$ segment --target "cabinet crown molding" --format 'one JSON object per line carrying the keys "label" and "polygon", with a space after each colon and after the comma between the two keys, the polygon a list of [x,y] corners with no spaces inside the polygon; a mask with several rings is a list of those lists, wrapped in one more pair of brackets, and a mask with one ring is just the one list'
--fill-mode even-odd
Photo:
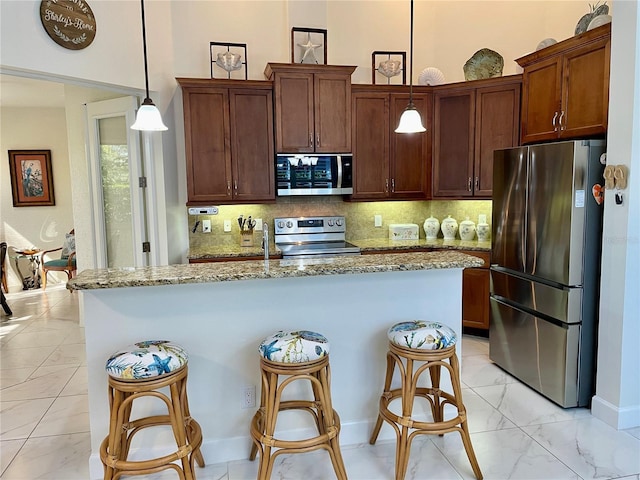
{"label": "cabinet crown molding", "polygon": [[357,67],[355,66],[312,64],[303,64],[281,63],[267,63],[264,73],[266,78],[272,80],[275,73],[298,73],[307,74],[318,73],[329,74],[333,73],[340,74],[346,74],[351,75]]}

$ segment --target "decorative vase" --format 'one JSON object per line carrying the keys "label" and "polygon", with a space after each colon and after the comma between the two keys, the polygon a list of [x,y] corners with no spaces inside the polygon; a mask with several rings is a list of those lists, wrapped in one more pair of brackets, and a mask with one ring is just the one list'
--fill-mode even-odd
{"label": "decorative vase", "polygon": [[453,240],[456,238],[456,234],[458,229],[458,224],[456,220],[449,215],[448,214],[447,218],[443,219],[441,226],[441,230],[443,234],[445,240]]}
{"label": "decorative vase", "polygon": [[490,234],[490,227],[488,223],[479,223],[476,228],[479,243],[480,242],[485,242],[489,240]]}
{"label": "decorative vase", "polygon": [[466,216],[466,219],[460,223],[460,236],[461,240],[466,241],[472,241],[475,237],[476,227],[474,222],[468,219],[470,218]]}
{"label": "decorative vase", "polygon": [[431,216],[425,220],[423,227],[426,235],[426,239],[429,240],[436,239],[440,230],[440,222],[435,217]]}

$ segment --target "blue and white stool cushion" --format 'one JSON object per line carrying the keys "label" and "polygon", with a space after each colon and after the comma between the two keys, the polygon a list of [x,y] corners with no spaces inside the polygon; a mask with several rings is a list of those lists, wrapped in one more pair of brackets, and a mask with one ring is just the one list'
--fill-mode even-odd
{"label": "blue and white stool cushion", "polygon": [[315,361],[329,354],[329,343],[326,337],[318,333],[305,330],[299,330],[297,331],[279,331],[269,336],[262,341],[259,347],[260,354],[268,361],[281,363],[302,363]]}
{"label": "blue and white stool cushion", "polygon": [[180,346],[165,340],[140,341],[113,354],[106,362],[106,371],[112,377],[128,380],[147,379],[171,373],[183,367],[188,361],[188,353]]}
{"label": "blue and white stool cushion", "polygon": [[417,320],[397,323],[388,330],[388,339],[394,344],[401,347],[422,350],[435,350],[448,348],[455,345],[457,340],[457,336],[454,330],[447,326],[437,322],[432,322]]}

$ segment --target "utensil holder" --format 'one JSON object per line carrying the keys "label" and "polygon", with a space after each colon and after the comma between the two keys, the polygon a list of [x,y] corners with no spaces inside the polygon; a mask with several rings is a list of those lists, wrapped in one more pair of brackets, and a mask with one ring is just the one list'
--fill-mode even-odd
{"label": "utensil holder", "polygon": [[240,245],[243,247],[250,247],[254,246],[253,231],[254,230],[244,230],[239,233],[241,233],[240,240]]}

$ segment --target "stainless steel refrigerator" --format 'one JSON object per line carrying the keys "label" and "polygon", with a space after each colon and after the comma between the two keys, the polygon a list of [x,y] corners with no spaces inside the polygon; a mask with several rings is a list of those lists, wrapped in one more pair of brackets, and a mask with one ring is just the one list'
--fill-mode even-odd
{"label": "stainless steel refrigerator", "polygon": [[492,246],[490,301],[490,358],[499,366],[562,407],[588,406],[594,389],[599,293],[602,226],[602,208],[592,194],[592,185],[602,182],[603,165],[600,159],[605,150],[605,140],[582,140],[536,145],[495,151],[493,173]]}

